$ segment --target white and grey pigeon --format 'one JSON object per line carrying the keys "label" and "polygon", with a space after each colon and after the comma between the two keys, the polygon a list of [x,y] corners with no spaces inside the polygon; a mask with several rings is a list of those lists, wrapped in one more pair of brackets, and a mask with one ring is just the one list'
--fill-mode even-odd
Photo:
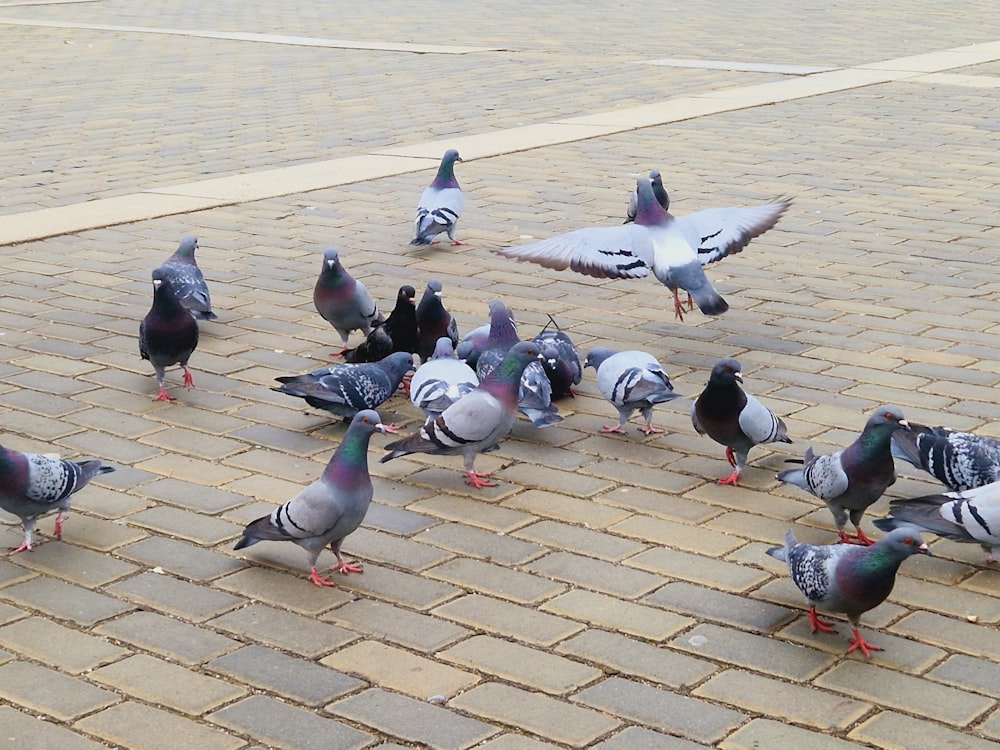
{"label": "white and grey pigeon", "polygon": [[418,246],[433,244],[438,233],[446,232],[453,245],[465,244],[454,237],[455,228],[464,208],[464,194],[455,176],[454,168],[456,161],[462,161],[457,150],[449,149],[444,154],[435,177],[431,183],[422,193],[418,204],[415,222],[415,234],[409,245]]}
{"label": "white and grey pigeon", "polygon": [[173,294],[185,309],[189,311],[198,320],[214,320],[218,316],[213,312],[209,290],[203,274],[196,261],[195,253],[198,248],[198,239],[192,235],[184,235],[178,248],[161,266],[167,270],[171,278]]}
{"label": "white and grey pigeon", "polygon": [[890,503],[889,518],[873,520],[875,526],[884,531],[900,528],[914,527],[954,541],[980,544],[986,555],[986,563],[997,563],[1000,550],[1000,481],[967,490],[930,495],[911,499],[895,499]]}
{"label": "white and grey pigeon", "polygon": [[338,354],[343,356],[348,350],[347,344],[350,332],[358,329],[367,337],[375,325],[383,323],[384,319],[375,302],[363,283],[355,279],[340,262],[338,251],[332,248],[324,250],[324,257],[319,276],[314,287],[313,296],[314,305],[321,317],[331,324],[341,337],[342,349]]}
{"label": "white and grey pigeon", "polygon": [[[662,176],[659,171],[654,170],[649,173],[649,178],[655,200],[665,211],[669,211],[669,196],[664,187],[662,181]],[[635,221],[638,207],[638,195],[637,191],[633,191],[630,196],[629,202],[626,211],[626,218],[624,224],[630,223]]]}
{"label": "white and grey pigeon", "polygon": [[810,632],[835,632],[832,623],[819,618],[815,611],[817,607],[833,612],[846,614],[853,628],[851,644],[847,654],[859,649],[866,659],[870,659],[870,652],[884,650],[865,641],[859,630],[859,616],[881,604],[892,591],[899,565],[912,554],[929,554],[927,546],[914,529],[899,529],[890,533],[871,546],[838,544],[817,546],[797,542],[791,530],[786,533],[784,545],[766,550],[768,555],[787,563],[792,581],[802,591],[809,603]]}
{"label": "white and grey pigeon", "polygon": [[[804,463],[801,468],[785,470],[777,474],[777,480],[795,485],[824,501],[832,514],[842,542],[869,545],[873,543],[862,531],[860,523],[866,509],[877,501],[897,479],[890,446],[892,434],[897,430],[910,428],[900,409],[894,406],[880,406],[869,417],[861,434],[849,447],[835,453],[814,456],[812,448],[807,449],[803,460],[787,460]],[[856,530],[856,535],[848,535],[844,529],[849,517]]]}
{"label": "white and grey pigeon", "polygon": [[[520,386],[518,408],[538,429],[549,427],[564,420],[552,402],[552,387],[541,361],[529,363],[523,372]],[[501,300],[494,300],[489,303],[490,315],[490,331],[485,345],[477,361],[476,374],[482,382],[491,372],[498,367],[510,349],[520,341],[517,331],[517,325],[513,314]],[[545,346],[538,344],[539,349],[543,350]]]}
{"label": "white and grey pigeon", "polygon": [[543,350],[543,357],[541,364],[551,385],[553,399],[577,395],[573,387],[581,382],[583,367],[578,350],[567,333],[561,329],[550,314],[550,323],[554,326],[550,330],[547,323],[534,340]]}
{"label": "white and grey pigeon", "polygon": [[911,423],[910,430],[894,433],[892,443],[892,455],[929,473],[953,491],[960,491],[982,486],[1000,480],[1000,440],[965,432],[954,431],[943,427],[932,427]]}
{"label": "white and grey pigeon", "polygon": [[726,457],[733,469],[730,475],[718,480],[720,484],[736,486],[745,467],[750,449],[757,445],[776,442],[791,443],[785,423],[751,394],[746,393],[741,387],[743,380],[741,365],[736,359],[724,358],[714,365],[705,389],[692,404],[691,415],[693,426],[699,434],[705,434],[726,448]]}
{"label": "white and grey pigeon", "polygon": [[476,488],[496,486],[488,476],[475,470],[474,463],[478,454],[492,448],[512,430],[517,414],[519,385],[525,367],[540,357],[540,350],[531,342],[521,342],[512,347],[501,364],[470,393],[455,402],[434,419],[428,420],[416,433],[384,446],[388,453],[379,460],[383,462],[414,453],[463,456],[466,482]]}
{"label": "white and grey pigeon", "polygon": [[344,574],[363,572],[360,565],[346,563],[341,553],[342,541],[362,524],[373,496],[373,488],[368,467],[368,449],[372,433],[387,431],[376,411],[363,409],[355,415],[342,441],[330,459],[321,477],[269,514],[250,523],[233,549],[239,550],[262,541],[291,541],[306,550],[310,567],[310,580],[318,586],[334,586],[333,581],[320,575],[316,567],[319,554],[327,545],[336,556],[337,564],[330,570]]}
{"label": "white and grey pigeon", "polygon": [[[414,368],[413,356],[405,352],[395,352],[377,362],[369,363],[335,365],[297,376],[283,376],[275,379],[282,385],[271,390],[302,398],[311,406],[328,411],[345,419],[352,419],[359,411],[375,409],[390,398],[394,394],[406,374]],[[398,428],[388,424],[387,431],[396,432]]]}
{"label": "white and grey pigeon", "polygon": [[617,226],[579,229],[547,240],[496,250],[502,255],[521,261],[527,261],[558,270],[568,269],[597,278],[641,278],[651,273],[673,292],[675,315],[683,320],[683,307],[678,296],[678,289],[685,289],[705,315],[720,315],[730,307],[706,277],[703,266],[741,251],[751,240],[773,227],[791,204],[788,199],[779,199],[771,203],[745,208],[708,209],[681,217],[674,217],[656,202],[649,178],[641,178],[637,184],[638,203],[635,222]]}
{"label": "white and grey pigeon", "polygon": [[39,518],[56,512],[54,537],[61,540],[63,524],[71,504],[71,496],[84,487],[97,475],[116,470],[96,459],[74,462],[38,454],[25,453],[0,446],[0,508],[15,515],[20,519],[24,532],[24,541],[11,552],[16,553],[33,549],[32,535]]}
{"label": "white and grey pigeon", "polygon": [[410,382],[410,398],[412,403],[423,411],[426,417],[431,419],[435,418],[452,404],[476,388],[480,381],[474,370],[458,358],[448,337],[440,337],[432,357],[417,369]]}
{"label": "white and grey pigeon", "polygon": [[645,420],[645,426],[639,429],[647,435],[666,431],[652,426],[652,410],[654,405],[666,402],[678,397],[662,365],[648,352],[630,350],[617,353],[608,348],[598,347],[588,353],[584,367],[594,367],[597,372],[598,391],[618,410],[619,423],[602,426],[601,433],[624,432],[624,425],[634,411],[639,411]]}

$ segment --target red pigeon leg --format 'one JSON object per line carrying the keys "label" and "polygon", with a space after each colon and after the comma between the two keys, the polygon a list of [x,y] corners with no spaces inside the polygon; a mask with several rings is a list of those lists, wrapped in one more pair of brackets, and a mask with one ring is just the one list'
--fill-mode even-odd
{"label": "red pigeon leg", "polygon": [[851,644],[846,653],[850,653],[859,649],[866,659],[870,661],[872,651],[882,651],[882,648],[870,643],[866,642],[861,635],[857,627],[853,627],[853,636]]}
{"label": "red pigeon leg", "polygon": [[156,401],[164,401],[168,402],[172,401],[176,399],[168,394],[162,384],[159,389],[159,394],[153,399]]}
{"label": "red pigeon leg", "polygon": [[620,423],[619,424],[605,425],[601,427],[601,433],[620,433],[624,435],[625,431]]}
{"label": "red pigeon leg", "polygon": [[327,587],[332,587],[336,585],[331,579],[324,578],[320,575],[315,567],[312,566],[309,580],[318,586]]}
{"label": "red pigeon leg", "polygon": [[729,486],[738,486],[738,481],[741,475],[741,471],[737,468],[728,476],[718,480],[718,484]]}
{"label": "red pigeon leg", "polygon": [[815,611],[815,607],[810,607],[808,614],[810,625],[810,632],[814,634],[818,631],[828,633],[835,633],[836,631],[832,622],[827,621],[820,618]]}
{"label": "red pigeon leg", "polygon": [[345,575],[352,573],[362,573],[363,571],[361,564],[348,563],[341,558],[338,554],[338,563],[330,568],[334,572],[339,572]]}
{"label": "red pigeon leg", "polygon": [[55,521],[54,535],[55,539],[60,540],[62,539],[63,526],[66,516],[61,510],[57,515]]}
{"label": "red pigeon leg", "polygon": [[679,298],[679,293],[677,288],[672,290],[673,292],[675,315],[678,320],[683,322],[683,311],[684,313],[683,305]]}
{"label": "red pigeon leg", "polygon": [[490,474],[479,473],[473,470],[466,471],[466,483],[477,489],[481,489],[487,487],[494,487],[498,486],[497,483],[490,481]]}
{"label": "red pigeon leg", "polygon": [[191,372],[185,365],[183,368],[184,374],[183,383],[186,388],[190,389],[194,387],[193,378]]}

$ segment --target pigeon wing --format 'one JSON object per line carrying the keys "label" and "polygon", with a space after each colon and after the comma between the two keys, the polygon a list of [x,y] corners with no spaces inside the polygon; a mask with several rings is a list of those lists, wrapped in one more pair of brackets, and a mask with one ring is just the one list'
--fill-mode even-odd
{"label": "pigeon wing", "polygon": [[750,207],[709,209],[676,218],[676,228],[683,233],[693,247],[697,248],[698,258],[703,266],[741,251],[751,240],[772,228],[792,203],[786,199],[780,199],[771,203]]}
{"label": "pigeon wing", "polygon": [[613,227],[597,227],[576,230],[556,237],[529,244],[504,248],[496,251],[503,255],[520,261],[530,261],[551,269],[562,270],[568,269],[597,278],[639,278],[647,276],[653,261],[653,239],[647,227],[634,224]]}

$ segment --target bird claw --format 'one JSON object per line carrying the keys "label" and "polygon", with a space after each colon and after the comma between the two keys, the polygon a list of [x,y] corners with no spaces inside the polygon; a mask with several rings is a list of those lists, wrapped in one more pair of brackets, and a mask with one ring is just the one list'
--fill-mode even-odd
{"label": "bird claw", "polygon": [[475,488],[480,489],[488,487],[495,487],[499,484],[488,480],[490,479],[490,474],[483,474],[473,471],[467,471],[465,482]]}
{"label": "bird claw", "polygon": [[183,385],[188,389],[194,388],[193,378],[189,371],[184,373]]}
{"label": "bird claw", "polygon": [[404,425],[398,425],[394,423],[384,424],[383,427],[385,433],[390,434],[398,434]]}
{"label": "bird claw", "polygon": [[36,545],[34,545],[29,542],[25,541],[19,546],[15,548],[9,548],[9,554],[14,555],[24,551],[31,551]]}
{"label": "bird claw", "polygon": [[350,563],[343,561],[339,561],[337,565],[331,567],[332,572],[338,572],[345,575],[352,573],[362,573],[363,569],[360,564]]}
{"label": "bird claw", "polygon": [[837,632],[833,624],[833,623],[822,619],[816,614],[815,609],[810,609],[808,614],[810,626],[810,631],[813,635],[817,632],[832,633]]}
{"label": "bird claw", "polygon": [[735,453],[731,447],[727,447],[725,453],[726,458],[731,466],[736,467],[737,465],[737,461],[735,455]]}
{"label": "bird claw", "polygon": [[603,433],[616,433],[625,434],[625,431],[620,423],[613,425],[605,425],[601,427],[600,432]]}
{"label": "bird claw", "polygon": [[323,577],[319,574],[315,567],[312,567],[309,580],[317,586],[326,587],[334,587],[335,583],[331,580]]}
{"label": "bird claw", "polygon": [[876,543],[864,534],[860,527],[855,535],[849,535],[844,530],[840,530],[839,534],[841,543],[863,546],[870,546]]}
{"label": "bird claw", "polygon": [[665,434],[666,430],[660,428],[656,428],[651,425],[647,425],[638,429],[642,432],[647,436],[654,434]]}
{"label": "bird claw", "polygon": [[741,473],[739,470],[735,470],[728,476],[717,480],[718,484],[722,485],[731,486],[737,486]]}
{"label": "bird claw", "polygon": [[161,387],[157,396],[152,400],[157,401],[162,401],[169,402],[175,400],[175,397],[170,396],[163,387]]}
{"label": "bird claw", "polygon": [[883,651],[884,649],[878,646],[866,642],[861,635],[858,629],[854,628],[851,643],[846,653],[850,653],[856,650],[860,650],[866,660],[870,661],[872,651]]}

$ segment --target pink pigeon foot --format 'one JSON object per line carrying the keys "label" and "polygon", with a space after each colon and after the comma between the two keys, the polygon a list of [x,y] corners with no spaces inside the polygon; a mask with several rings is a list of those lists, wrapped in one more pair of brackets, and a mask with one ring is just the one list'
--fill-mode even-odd
{"label": "pink pigeon foot", "polygon": [[826,633],[835,633],[836,631],[832,622],[827,621],[820,618],[815,611],[815,607],[811,607],[808,614],[810,625],[810,632],[814,634],[818,631]]}
{"label": "pink pigeon foot", "polygon": [[856,535],[849,535],[844,530],[840,530],[839,534],[841,543],[848,544],[852,544],[864,546],[872,546],[875,542],[864,534],[864,532],[858,527]]}
{"label": "pink pigeon foot", "polygon": [[625,430],[621,424],[615,424],[613,425],[606,425],[602,426],[600,432],[603,433],[616,433],[625,434]]}
{"label": "pink pigeon foot", "polygon": [[737,486],[741,473],[739,469],[735,469],[732,473],[726,477],[718,479],[718,484],[722,485],[731,486]]}
{"label": "pink pigeon foot", "polygon": [[861,635],[857,627],[853,628],[853,635],[850,646],[847,651],[848,654],[856,650],[860,650],[866,660],[870,661],[871,657],[871,651],[882,651],[882,648],[870,643],[866,642]]}
{"label": "pink pigeon foot", "polygon": [[184,374],[183,383],[186,388],[190,389],[194,387],[193,378],[191,373],[189,369],[184,368]]}
{"label": "pink pigeon foot", "polygon": [[650,423],[645,426],[640,428],[641,432],[648,436],[652,434],[665,434],[666,430],[665,429],[657,428],[653,427]]}
{"label": "pink pigeon foot", "polygon": [[163,401],[168,402],[172,401],[176,399],[168,394],[163,386],[160,386],[159,393],[154,399],[154,401]]}
{"label": "pink pigeon foot", "polygon": [[475,488],[480,489],[488,487],[494,487],[498,486],[497,483],[490,481],[490,475],[479,473],[473,470],[469,470],[466,474],[465,482]]}
{"label": "pink pigeon foot", "polygon": [[309,580],[318,586],[325,587],[334,587],[335,583],[331,579],[324,578],[320,575],[315,567],[312,566]]}
{"label": "pink pigeon foot", "polygon": [[352,564],[340,559],[337,564],[331,568],[332,571],[341,573],[345,575],[352,573],[362,573],[364,568],[359,564]]}
{"label": "pink pigeon foot", "polygon": [[55,539],[59,540],[63,539],[62,538],[63,525],[67,515],[60,511],[57,515],[55,521],[54,531],[54,535]]}

